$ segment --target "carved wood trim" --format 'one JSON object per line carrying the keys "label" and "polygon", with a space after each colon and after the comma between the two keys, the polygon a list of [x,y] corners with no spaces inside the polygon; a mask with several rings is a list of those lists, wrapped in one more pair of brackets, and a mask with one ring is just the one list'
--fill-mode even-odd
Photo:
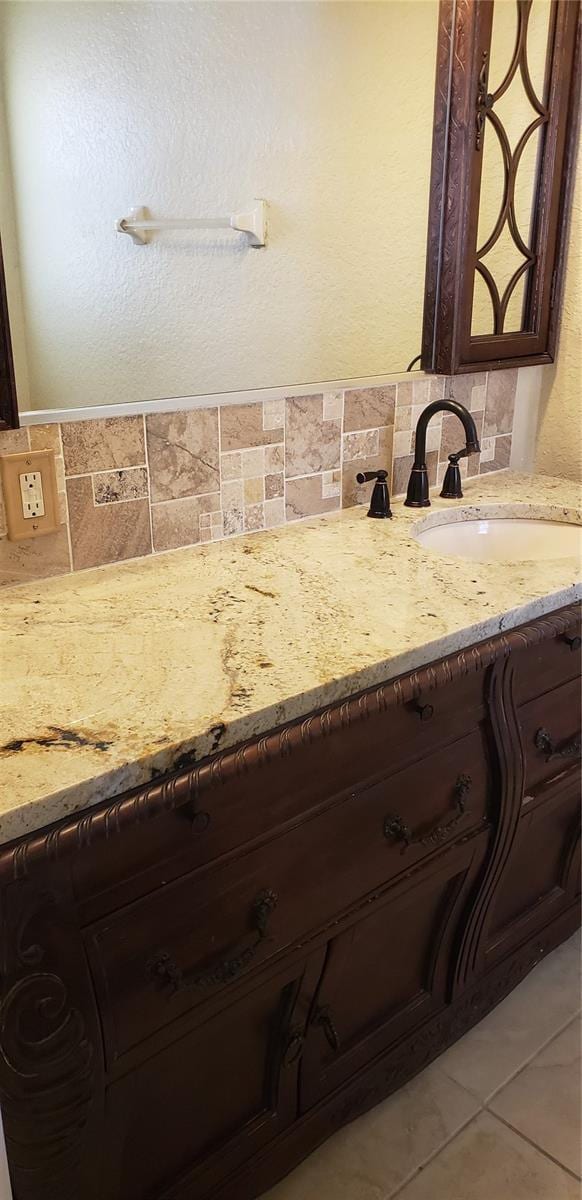
{"label": "carved wood trim", "polygon": [[[101,1088],[102,1067],[97,1048],[96,1018],[80,940],[75,935],[68,904],[49,883],[35,888],[25,882],[6,890],[1,897],[0,949],[2,966],[0,986],[0,1101],[15,1200],[97,1200],[100,1185],[91,1175],[89,1150],[96,1113],[95,1104]],[[94,1026],[89,1032],[87,1021],[93,1020]]]}
{"label": "carved wood trim", "polygon": [[455,972],[452,992],[453,997],[466,988],[482,966],[483,952],[489,913],[499,881],[504,871],[518,827],[524,788],[524,756],[516,710],[513,698],[513,684],[514,668],[512,657],[498,659],[493,669],[489,683],[489,710],[497,761],[496,800],[498,811],[488,862],[464,935]]}
{"label": "carved wood trim", "polygon": [[[234,1191],[238,1200],[250,1200],[271,1187],[328,1136],[390,1095],[433,1061],[449,1046],[486,1015],[555,947],[571,934],[579,926],[579,911],[574,906],[527,939],[510,957],[495,965],[486,976],[448,1007],[430,1018],[396,1047],[383,1055],[339,1091],[296,1122],[288,1132],[250,1161],[212,1193],[212,1200],[231,1200]],[[159,1200],[186,1200],[192,1194],[190,1181],[186,1179],[164,1191]]]}
{"label": "carved wood trim", "polygon": [[412,703],[420,696],[474,673],[483,671],[512,652],[564,634],[579,618],[579,604],[574,604],[508,632],[486,640],[389,682],[367,690],[257,738],[209,757],[190,769],[157,780],[55,825],[2,848],[0,852],[0,885],[28,878],[47,865],[82,853],[95,843],[116,837],[128,829],[193,802],[210,788],[216,788],[231,778],[257,772],[272,762],[297,752],[305,745],[340,734],[343,730],[380,712],[387,712],[394,707]]}

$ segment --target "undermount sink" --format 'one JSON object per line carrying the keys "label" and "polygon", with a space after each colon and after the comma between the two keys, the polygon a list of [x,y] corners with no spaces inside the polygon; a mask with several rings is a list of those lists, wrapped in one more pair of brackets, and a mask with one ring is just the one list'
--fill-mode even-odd
{"label": "undermount sink", "polygon": [[561,521],[533,519],[514,517],[487,517],[476,516],[423,526],[415,531],[416,538],[425,547],[443,555],[451,555],[474,561],[493,562],[519,562],[571,558],[582,561],[582,526]]}

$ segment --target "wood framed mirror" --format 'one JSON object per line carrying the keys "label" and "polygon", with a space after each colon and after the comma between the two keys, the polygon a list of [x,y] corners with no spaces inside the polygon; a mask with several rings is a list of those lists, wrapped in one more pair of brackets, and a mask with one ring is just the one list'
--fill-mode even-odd
{"label": "wood framed mirror", "polygon": [[577,0],[441,0],[423,338],[421,365],[425,370],[448,374],[552,362],[555,356],[579,127],[580,6]]}
{"label": "wood framed mirror", "polygon": [[10,330],[8,306],[1,243],[0,244],[0,431],[18,427],[18,407]]}

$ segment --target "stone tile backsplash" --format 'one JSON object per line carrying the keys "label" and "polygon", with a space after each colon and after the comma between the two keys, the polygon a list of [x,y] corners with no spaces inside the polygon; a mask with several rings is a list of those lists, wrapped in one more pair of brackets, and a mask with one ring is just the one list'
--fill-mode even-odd
{"label": "stone tile backsplash", "polygon": [[[355,478],[359,471],[389,469],[394,496],[405,493],[414,451],[414,431],[419,414],[431,400],[448,396],[459,400],[472,410],[481,440],[482,454],[461,461],[464,476],[507,468],[510,459],[517,370],[452,377],[423,378],[379,387],[355,389],[203,409],[37,425],[0,434],[0,454],[49,447],[55,449],[62,526],[59,532],[24,543],[8,542],[0,494],[0,585],[12,584],[274,527],[369,501],[370,485],[360,487]],[[446,414],[432,418],[427,437],[427,463],[432,486],[442,481],[449,453],[463,446],[463,434],[456,417]]]}

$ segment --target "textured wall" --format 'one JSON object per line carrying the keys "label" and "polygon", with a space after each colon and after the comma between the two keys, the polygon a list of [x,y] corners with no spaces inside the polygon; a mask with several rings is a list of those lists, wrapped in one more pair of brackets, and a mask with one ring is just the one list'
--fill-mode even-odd
{"label": "textured wall", "polygon": [[572,219],[561,329],[556,364],[543,369],[542,397],[535,470],[541,473],[564,477],[579,481],[582,477],[582,317],[582,156],[579,155]]}
{"label": "textured wall", "polygon": [[[52,3],[0,4],[5,30],[5,78],[31,387],[31,407],[68,407],[401,372],[420,348],[438,0],[393,0],[389,3]],[[158,216],[212,215],[232,211],[257,194],[270,201],[270,244],[265,251],[251,250],[231,233],[168,233],[147,249],[114,232],[114,221],[141,203]]]}

